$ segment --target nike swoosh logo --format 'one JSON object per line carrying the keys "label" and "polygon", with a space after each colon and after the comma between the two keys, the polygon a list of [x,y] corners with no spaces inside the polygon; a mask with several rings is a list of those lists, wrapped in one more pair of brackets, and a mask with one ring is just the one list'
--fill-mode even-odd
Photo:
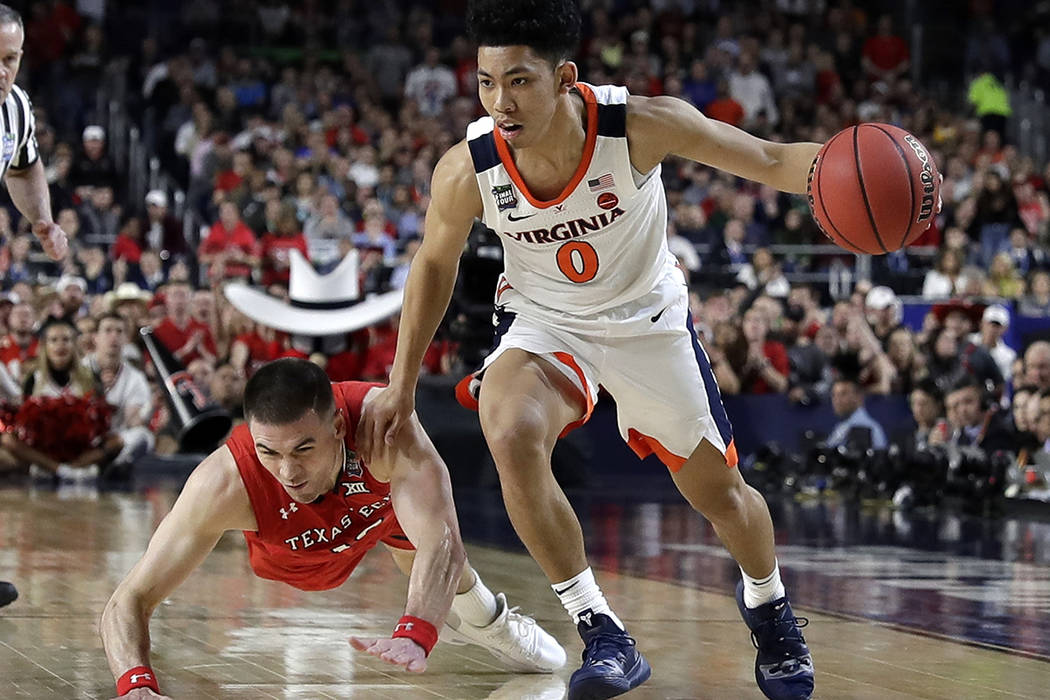
{"label": "nike swoosh logo", "polygon": [[555,589],[555,593],[560,596],[575,587],[580,581],[577,581],[572,584],[561,590]]}
{"label": "nike swoosh logo", "polygon": [[662,315],[669,307],[665,307],[655,315],[651,317],[651,322],[655,323],[659,320]]}
{"label": "nike swoosh logo", "polygon": [[508,219],[513,222],[523,220],[535,216],[536,213],[523,216],[517,216],[517,217],[513,214],[508,214]]}

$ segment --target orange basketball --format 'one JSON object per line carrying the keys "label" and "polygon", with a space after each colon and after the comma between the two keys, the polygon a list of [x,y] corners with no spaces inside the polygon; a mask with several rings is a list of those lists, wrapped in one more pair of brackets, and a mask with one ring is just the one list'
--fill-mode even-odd
{"label": "orange basketball", "polygon": [[855,253],[882,254],[904,248],[927,229],[935,216],[939,200],[940,176],[930,154],[917,138],[897,127],[880,123],[864,123],[843,130],[830,139],[819,151],[809,172],[807,191],[811,212],[822,232],[838,245]]}

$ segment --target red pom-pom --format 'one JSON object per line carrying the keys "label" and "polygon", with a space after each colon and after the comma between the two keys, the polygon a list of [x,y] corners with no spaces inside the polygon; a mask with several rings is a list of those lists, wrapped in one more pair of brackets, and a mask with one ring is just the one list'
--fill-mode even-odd
{"label": "red pom-pom", "polygon": [[98,446],[108,433],[113,409],[102,398],[63,395],[58,397],[31,397],[25,401],[14,417],[15,435],[25,443],[58,461],[71,461],[90,448]]}

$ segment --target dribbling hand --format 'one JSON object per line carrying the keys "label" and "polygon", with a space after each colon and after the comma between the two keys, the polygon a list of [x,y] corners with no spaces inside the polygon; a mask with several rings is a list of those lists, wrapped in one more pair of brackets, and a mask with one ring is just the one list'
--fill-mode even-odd
{"label": "dribbling hand", "polygon": [[53,260],[61,260],[66,256],[68,249],[68,241],[66,233],[56,223],[39,220],[33,226],[33,232],[40,242],[46,254]]}
{"label": "dribbling hand", "polygon": [[393,443],[401,429],[407,424],[414,410],[414,395],[412,391],[404,391],[392,386],[384,389],[364,405],[357,429],[356,440],[358,451],[367,461],[374,459],[374,453]]}
{"label": "dribbling hand", "polygon": [[410,639],[404,637],[394,638],[364,638],[350,637],[350,643],[353,648],[377,657],[391,664],[403,667],[407,671],[415,673],[425,672],[427,660],[425,651],[420,645]]}
{"label": "dribbling hand", "polygon": [[134,688],[124,695],[112,700],[174,700],[168,696],[155,693],[152,689],[145,687]]}

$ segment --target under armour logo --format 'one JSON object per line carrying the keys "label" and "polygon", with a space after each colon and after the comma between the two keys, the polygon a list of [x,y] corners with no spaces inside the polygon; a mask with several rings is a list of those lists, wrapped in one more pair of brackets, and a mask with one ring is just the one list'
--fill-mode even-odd
{"label": "under armour logo", "polygon": [[134,674],[129,677],[129,683],[134,684],[142,680],[149,681],[154,679],[150,673],[143,673],[141,674]]}
{"label": "under armour logo", "polygon": [[287,520],[290,514],[299,511],[295,502],[291,502],[287,508],[281,508],[280,510],[281,518]]}
{"label": "under armour logo", "polygon": [[406,623],[399,623],[395,626],[394,631],[395,633],[403,629],[405,631],[410,631],[414,628],[414,623],[410,622]]}

